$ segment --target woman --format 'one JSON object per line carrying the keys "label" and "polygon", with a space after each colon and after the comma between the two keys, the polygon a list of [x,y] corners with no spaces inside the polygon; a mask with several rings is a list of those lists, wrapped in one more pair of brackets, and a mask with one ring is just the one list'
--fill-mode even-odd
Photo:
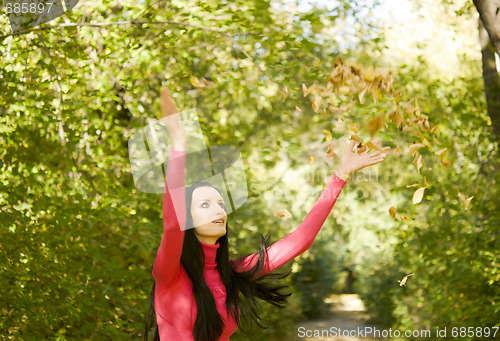
{"label": "woman", "polygon": [[168,183],[163,200],[163,214],[164,228],[162,240],[153,267],[153,275],[155,282],[151,295],[151,304],[143,339],[147,340],[147,333],[152,327],[155,314],[157,323],[154,339],[165,341],[170,340],[181,341],[188,340],[203,341],[228,340],[240,324],[243,316],[247,316],[259,324],[257,297],[282,308],[289,294],[284,294],[279,291],[287,286],[274,285],[266,280],[284,277],[290,273],[271,273],[309,248],[331,210],[348,177],[359,169],[382,162],[389,147],[370,153],[353,153],[354,140],[341,158],[337,173],[333,175],[327,187],[299,227],[287,236],[267,247],[268,239],[261,236],[261,246],[259,252],[230,261],[228,249],[228,222],[223,199],[219,191],[206,182],[198,182],[184,189],[186,138],[177,115],[172,115],[179,112],[167,89],[162,89],[161,98],[162,121],[166,123],[173,141],[171,153],[167,168]]}

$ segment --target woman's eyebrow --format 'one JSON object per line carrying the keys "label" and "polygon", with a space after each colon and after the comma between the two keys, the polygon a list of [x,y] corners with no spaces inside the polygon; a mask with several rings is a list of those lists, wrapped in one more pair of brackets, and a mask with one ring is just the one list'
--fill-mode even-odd
{"label": "woman's eyebrow", "polygon": [[[200,201],[209,201],[212,199],[200,199]],[[223,199],[219,199],[219,201],[225,201]]]}

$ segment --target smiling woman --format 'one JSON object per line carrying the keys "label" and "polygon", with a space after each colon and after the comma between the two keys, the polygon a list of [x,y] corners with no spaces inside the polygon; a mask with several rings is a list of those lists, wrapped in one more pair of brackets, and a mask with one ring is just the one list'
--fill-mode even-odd
{"label": "smiling woman", "polygon": [[269,279],[282,279],[291,272],[279,273],[272,272],[309,249],[336,201],[349,176],[360,169],[383,161],[388,147],[372,153],[353,153],[354,140],[341,158],[337,175],[333,174],[328,185],[302,223],[291,233],[268,247],[268,238],[261,237],[261,244],[258,252],[233,260],[229,260],[228,233],[230,232],[222,194],[208,182],[197,182],[188,187],[184,188],[185,174],[186,138],[180,124],[178,111],[165,88],[162,92],[161,105],[165,123],[174,141],[167,168],[167,180],[163,203],[163,237],[154,262],[152,274],[155,280],[150,298],[150,310],[146,320],[144,339],[148,340],[148,331],[153,328],[155,314],[157,324],[154,334],[154,340],[185,340],[206,341],[227,340],[240,327],[242,319],[249,318],[260,326],[257,299],[263,300],[282,308],[291,294],[280,293],[286,286],[273,284]]}

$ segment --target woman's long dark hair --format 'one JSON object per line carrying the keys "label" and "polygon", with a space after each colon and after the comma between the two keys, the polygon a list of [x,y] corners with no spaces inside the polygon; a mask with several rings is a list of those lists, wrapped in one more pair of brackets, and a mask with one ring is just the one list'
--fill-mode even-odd
{"label": "woman's long dark hair", "polygon": [[[245,271],[233,269],[229,259],[228,236],[229,228],[226,222],[226,234],[218,239],[219,245],[216,257],[218,271],[221,279],[226,289],[226,309],[228,317],[233,316],[238,326],[243,332],[247,333],[241,326],[242,317],[249,317],[251,322],[255,321],[261,328],[268,328],[260,325],[259,320],[264,320],[258,313],[259,305],[256,299],[259,298],[276,306],[282,308],[291,294],[284,294],[279,291],[289,286],[283,285],[274,285],[268,280],[284,278],[290,274],[291,270],[279,273],[275,272],[255,277],[262,271],[266,257],[266,251],[269,240],[269,234],[265,237],[261,234],[261,242],[258,254],[258,259],[253,267]],[[197,307],[197,316],[193,330],[194,341],[217,341],[222,334],[224,326],[223,320],[217,310],[215,300],[204,278],[203,271],[204,255],[202,246],[195,234],[194,228],[189,228],[185,231],[181,258],[181,262],[192,282],[194,295]],[[155,283],[153,285],[149,299],[150,305],[145,321],[145,327],[143,340],[147,341],[149,331],[154,327],[153,341],[160,341],[158,327],[155,320],[156,316],[154,306]],[[193,192],[197,187],[208,186],[215,188],[209,182],[197,182],[186,188],[186,227],[192,226],[192,218],[190,210]],[[198,254],[192,250],[199,250]]]}

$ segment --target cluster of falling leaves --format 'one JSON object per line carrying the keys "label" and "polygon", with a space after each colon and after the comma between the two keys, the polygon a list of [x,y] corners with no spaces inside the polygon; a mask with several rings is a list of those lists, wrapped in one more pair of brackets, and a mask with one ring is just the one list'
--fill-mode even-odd
{"label": "cluster of falling leaves", "polygon": [[[383,150],[380,145],[372,141],[364,141],[359,135],[361,128],[360,124],[356,123],[347,124],[339,117],[353,108],[357,99],[363,105],[365,101],[365,96],[370,95],[375,105],[382,96],[391,97],[385,102],[390,103],[387,112],[374,117],[364,124],[372,139],[377,132],[391,124],[395,124],[400,131],[408,132],[414,136],[414,141],[408,146],[408,155],[413,157],[413,162],[419,175],[423,164],[423,159],[420,152],[425,149],[433,151],[433,147],[440,150],[434,152],[439,158],[442,167],[446,168],[451,164],[446,155],[447,148],[440,149],[436,146],[440,146],[438,126],[430,124],[427,116],[421,112],[416,97],[408,101],[403,101],[402,90],[395,92],[393,87],[394,81],[390,71],[375,68],[371,65],[365,67],[355,62],[344,63],[340,57],[338,57],[328,78],[326,86],[314,84],[308,87],[304,84],[302,85],[303,97],[309,97],[312,108],[318,114],[321,110],[321,117],[325,118],[328,112],[333,112],[336,116],[335,130],[348,129],[347,133],[351,140],[357,141],[356,152],[360,153],[372,150]],[[431,187],[424,176],[424,185],[414,184],[406,187],[418,187],[413,194],[412,203],[419,204],[424,196],[425,189]],[[331,132],[326,129],[322,131],[329,146],[325,157],[330,158],[337,156]],[[459,193],[459,197],[467,211],[473,197],[467,198]],[[403,154],[401,146],[397,145],[393,155],[397,157]],[[389,210],[391,217],[396,218],[396,208],[392,205]],[[408,216],[400,215],[396,219],[409,221]],[[314,157],[309,155],[309,163],[314,164]],[[285,99],[288,95],[288,89],[285,88]]]}

